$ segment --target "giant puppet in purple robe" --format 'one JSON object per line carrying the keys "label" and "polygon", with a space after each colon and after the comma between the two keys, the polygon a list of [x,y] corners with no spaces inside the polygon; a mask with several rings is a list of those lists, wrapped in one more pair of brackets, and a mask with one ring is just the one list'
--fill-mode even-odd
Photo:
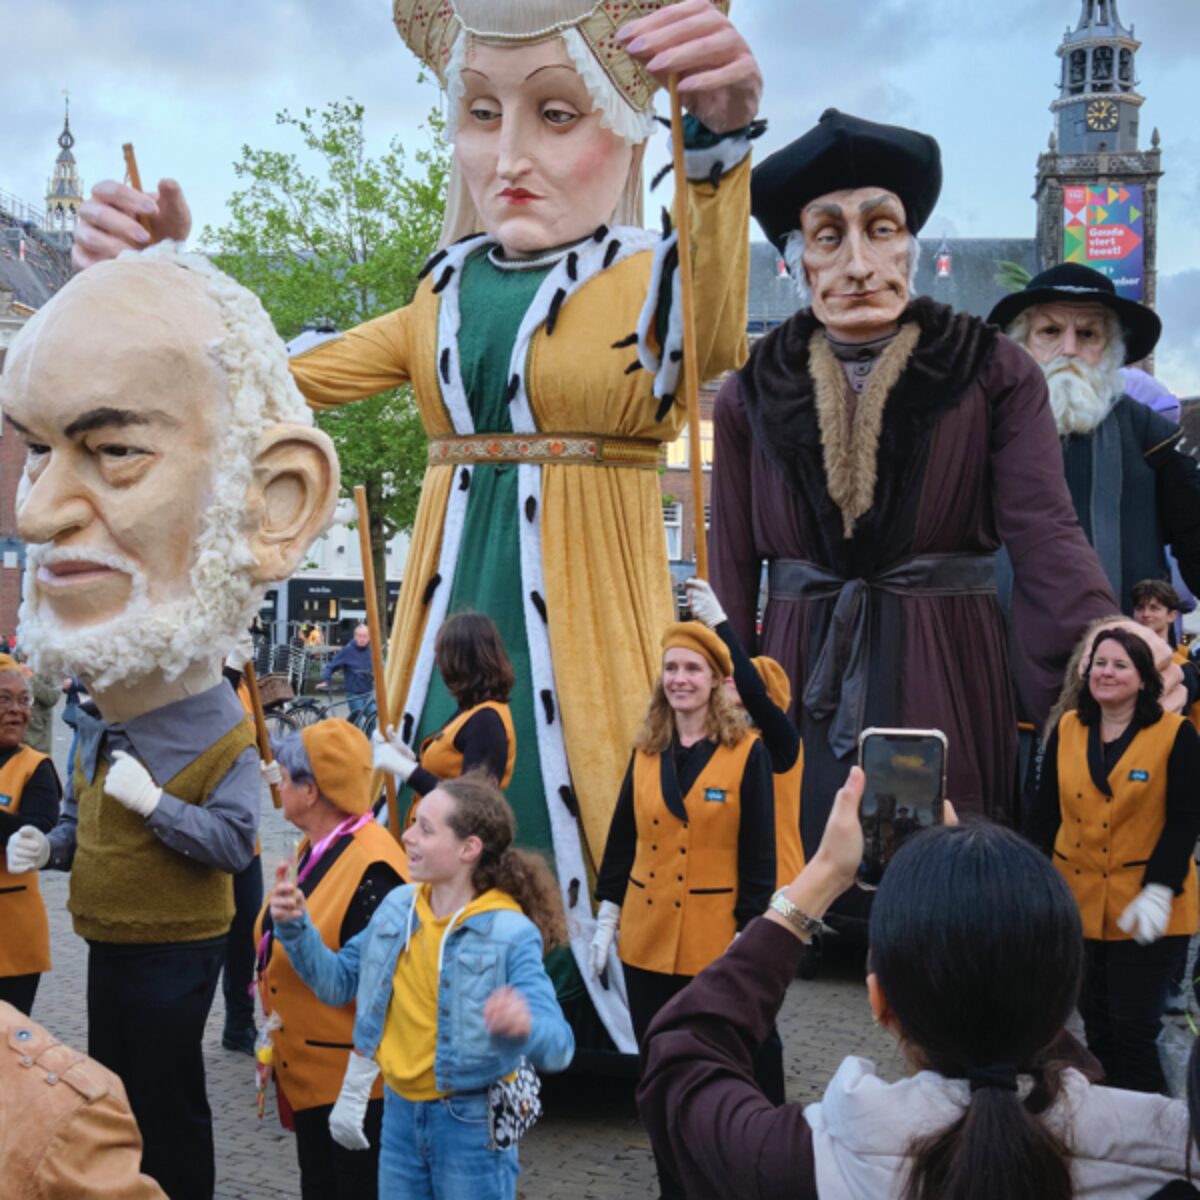
{"label": "giant puppet in purple robe", "polygon": [[[728,379],[717,401],[713,517],[713,584],[740,638],[783,663],[790,675],[805,748],[801,823],[806,852],[813,853],[864,726],[936,727],[948,735],[948,794],[960,810],[1008,818],[1016,792],[1017,728],[1014,683],[1026,711],[1044,718],[1075,640],[1091,618],[1113,610],[1112,592],[1075,518],[1063,477],[1061,453],[1041,374],[1012,342],[981,321],[923,298],[909,301],[918,230],[934,206],[941,184],[940,149],[925,135],[828,111],[814,129],[755,169],[753,211],[812,302],[756,345],[746,366]],[[1015,563],[1012,648],[995,592],[992,555],[1003,543]],[[755,627],[763,561],[769,585],[760,638]]]}

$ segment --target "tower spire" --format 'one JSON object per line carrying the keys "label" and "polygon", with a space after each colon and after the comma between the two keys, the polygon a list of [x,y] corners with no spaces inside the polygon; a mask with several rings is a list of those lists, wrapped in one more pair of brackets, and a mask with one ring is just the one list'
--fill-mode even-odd
{"label": "tower spire", "polygon": [[83,185],[77,171],[76,162],[72,149],[76,140],[69,127],[69,91],[63,88],[64,104],[64,123],[62,131],[57,139],[60,151],[57,156],[53,174],[47,184],[45,217],[47,230],[65,233],[73,231],[78,211],[83,201]]}

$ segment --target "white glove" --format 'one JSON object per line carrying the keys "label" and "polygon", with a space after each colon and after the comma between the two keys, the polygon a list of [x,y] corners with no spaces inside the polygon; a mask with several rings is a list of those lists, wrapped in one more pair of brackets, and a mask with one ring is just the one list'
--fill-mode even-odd
{"label": "white glove", "polygon": [[45,867],[50,857],[50,847],[46,835],[32,825],[25,825],[9,838],[6,850],[8,871],[13,874],[19,874]]}
{"label": "white glove", "polygon": [[341,1090],[329,1116],[329,1130],[334,1141],[347,1150],[367,1150],[371,1146],[363,1131],[364,1122],[372,1088],[380,1069],[375,1061],[352,1051],[349,1057]]}
{"label": "white glove", "polygon": [[621,910],[619,906],[609,901],[601,901],[596,920],[596,927],[589,948],[589,965],[591,978],[596,979],[606,967],[610,950],[616,935]]}
{"label": "white glove", "polygon": [[403,783],[406,783],[418,764],[411,751],[406,747],[401,750],[394,745],[377,743],[374,747],[373,760],[375,768],[389,772]]}
{"label": "white glove", "polygon": [[686,581],[689,605],[694,617],[710,628],[714,628],[726,620],[727,618],[711,586],[704,579],[692,578]]}
{"label": "white glove", "polygon": [[378,727],[372,732],[372,742],[374,746],[389,745],[402,755],[415,762],[417,757],[413,750],[406,744],[395,727],[389,725],[385,737]]}
{"label": "white glove", "polygon": [[115,751],[113,755],[114,761],[107,773],[104,785],[104,792],[115,799],[129,810],[143,817],[149,817],[159,804],[162,792],[143,764],[123,751]]}
{"label": "white glove", "polygon": [[274,760],[268,763],[260,760],[260,774],[263,782],[270,786],[280,786],[282,783],[282,770],[278,762]]}
{"label": "white glove", "polygon": [[1172,889],[1160,884],[1147,884],[1123,911],[1117,922],[1118,926],[1122,931],[1133,935],[1135,941],[1141,945],[1149,945],[1164,936],[1170,920],[1174,897]]}

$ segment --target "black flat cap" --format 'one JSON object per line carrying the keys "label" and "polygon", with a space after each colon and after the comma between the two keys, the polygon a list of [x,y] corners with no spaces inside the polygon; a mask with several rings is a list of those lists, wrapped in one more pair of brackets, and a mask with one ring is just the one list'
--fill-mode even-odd
{"label": "black flat cap", "polygon": [[752,173],[752,212],[770,241],[782,252],[789,232],[800,228],[799,211],[817,197],[839,190],[878,186],[894,193],[903,201],[909,231],[915,235],[930,216],[940,193],[942,181],[940,147],[933,137],[919,132],[864,120],[827,108],[815,127],[762,162]]}
{"label": "black flat cap", "polygon": [[1101,272],[1077,263],[1062,263],[1033,277],[1023,290],[1010,294],[997,303],[989,315],[988,321],[1006,330],[1022,311],[1039,304],[1099,304],[1113,311],[1121,324],[1126,343],[1126,364],[1140,361],[1152,352],[1161,334],[1161,320],[1152,309],[1135,301],[1119,296],[1112,281]]}

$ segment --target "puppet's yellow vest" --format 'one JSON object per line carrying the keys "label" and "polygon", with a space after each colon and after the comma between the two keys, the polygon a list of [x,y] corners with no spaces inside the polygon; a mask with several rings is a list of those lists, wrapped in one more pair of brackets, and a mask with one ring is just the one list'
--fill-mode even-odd
{"label": "puppet's yellow vest", "polygon": [[622,962],[652,972],[693,976],[726,951],[736,932],[735,908],[738,892],[738,852],[741,784],[746,762],[757,737],[748,733],[733,749],[719,745],[683,800],[689,820],[683,822],[666,807],[660,784],[660,756],[635,752],[633,784],[637,847],[621,914],[618,950]]}
{"label": "puppet's yellow vest", "polygon": [[[324,1005],[299,978],[280,940],[273,939],[270,958],[260,981],[264,1012],[278,1014],[283,1024],[272,1031],[273,1067],[278,1081],[292,1108],[297,1111],[335,1103],[340,1092],[352,1043],[356,1007],[353,1001],[337,1008]],[[341,949],[340,934],[343,920],[367,869],[375,863],[386,862],[403,878],[407,876],[406,854],[390,833],[372,821],[357,832],[307,898],[307,910],[325,945],[336,951]],[[266,904],[255,925],[255,945],[261,942]],[[383,1096],[382,1076],[374,1084],[371,1096],[377,1100]]]}
{"label": "puppet's yellow vest", "polygon": [[[77,934],[89,940],[133,944],[188,942],[220,936],[228,931],[234,912],[231,876],[226,872],[197,862],[160,842],[144,819],[102,792],[108,766],[101,758],[94,781],[89,784],[78,765],[73,779],[78,808],[77,848],[71,871],[69,904]],[[166,792],[187,804],[203,804],[243,750],[254,744],[254,732],[243,720],[167,782],[158,781]]]}
{"label": "puppet's yellow vest", "polygon": [[[8,872],[6,859],[0,856],[0,977],[18,976],[49,971],[51,966],[48,921],[36,870],[16,875]],[[24,745],[0,769],[0,810],[13,816],[19,812],[24,788],[46,755]]]}
{"label": "puppet's yellow vest", "polygon": [[[1088,731],[1073,710],[1064,715],[1059,726],[1058,773],[1062,823],[1054,847],[1054,863],[1072,891],[1079,906],[1085,939],[1130,940],[1116,923],[1125,908],[1140,892],[1145,867],[1165,822],[1167,762],[1184,717],[1166,712],[1158,722],[1138,732],[1108,777],[1111,798],[1099,790],[1092,781],[1087,762]],[[1182,893],[1175,898],[1166,935],[1196,934],[1198,927],[1197,871],[1194,861],[1189,863]]]}

